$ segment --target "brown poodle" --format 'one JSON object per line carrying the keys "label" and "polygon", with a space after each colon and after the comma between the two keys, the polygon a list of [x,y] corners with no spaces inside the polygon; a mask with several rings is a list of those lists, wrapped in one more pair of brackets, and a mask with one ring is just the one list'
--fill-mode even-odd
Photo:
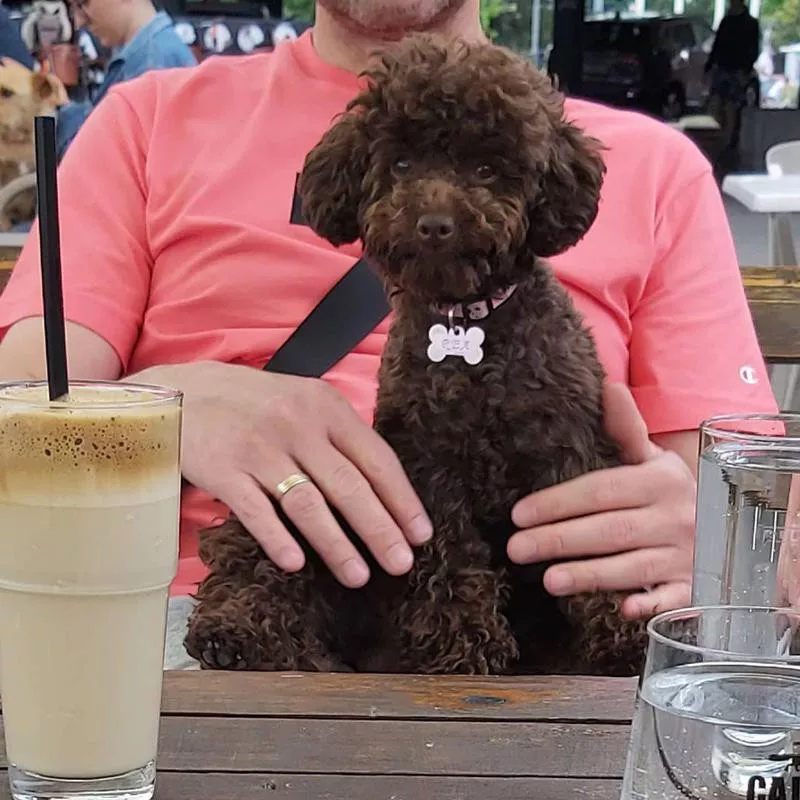
{"label": "brown poodle", "polygon": [[273,565],[236,519],[203,535],[200,553],[212,572],[200,587],[186,645],[205,668],[331,670],[444,673],[570,672],[629,675],[639,671],[645,640],[644,626],[620,618],[620,597],[603,593],[556,600],[542,588],[543,566],[521,567],[510,563],[505,548],[515,529],[509,515],[516,501],[532,492],[619,462],[617,448],[603,431],[602,372],[590,334],[543,259],[562,252],[580,240],[595,219],[604,170],[599,145],[564,119],[563,98],[527,61],[493,45],[442,44],[430,37],[412,37],[382,56],[368,74],[368,86],[308,156],[299,186],[307,224],[336,246],[362,238],[366,253],[386,282],[395,312],[380,371],[375,427],[395,450],[434,522],[434,538],[418,550],[410,576],[390,577],[371,560],[372,578],[363,590],[343,589],[308,547],[307,567],[288,575]]}

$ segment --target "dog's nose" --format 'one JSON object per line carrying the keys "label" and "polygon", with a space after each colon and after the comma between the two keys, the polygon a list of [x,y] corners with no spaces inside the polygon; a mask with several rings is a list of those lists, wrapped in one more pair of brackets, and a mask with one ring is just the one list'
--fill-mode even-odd
{"label": "dog's nose", "polygon": [[453,218],[447,215],[439,214],[424,214],[419,218],[416,226],[417,232],[420,238],[426,241],[443,241],[449,239],[455,233],[455,224]]}

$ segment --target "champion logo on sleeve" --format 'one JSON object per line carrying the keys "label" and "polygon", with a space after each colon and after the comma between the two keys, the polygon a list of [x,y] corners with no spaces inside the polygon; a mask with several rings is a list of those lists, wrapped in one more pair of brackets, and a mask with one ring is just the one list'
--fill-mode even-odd
{"label": "champion logo on sleeve", "polygon": [[750,385],[755,385],[759,383],[759,378],[757,370],[753,367],[748,365],[742,365],[739,370],[739,376],[743,383]]}

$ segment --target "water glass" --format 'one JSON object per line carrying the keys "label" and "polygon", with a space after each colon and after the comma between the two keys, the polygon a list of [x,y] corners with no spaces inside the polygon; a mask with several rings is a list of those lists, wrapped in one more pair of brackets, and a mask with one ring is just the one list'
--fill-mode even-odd
{"label": "water glass", "polygon": [[797,607],[800,602],[800,430],[800,414],[718,416],[701,425],[701,434],[692,605],[744,605],[778,607]]}
{"label": "water glass", "polygon": [[[640,683],[621,800],[722,800],[800,797],[800,704],[800,613],[790,609],[743,606],[706,606],[667,612],[650,620],[648,652]],[[753,639],[740,635],[744,631],[758,631]]]}

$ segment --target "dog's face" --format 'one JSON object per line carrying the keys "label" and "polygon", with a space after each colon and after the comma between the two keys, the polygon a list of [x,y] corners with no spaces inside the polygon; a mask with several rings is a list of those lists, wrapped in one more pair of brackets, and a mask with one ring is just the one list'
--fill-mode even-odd
{"label": "dog's face", "polygon": [[425,301],[457,300],[505,288],[534,268],[535,257],[549,257],[569,248],[584,235],[595,218],[604,169],[597,145],[563,118],[563,100],[547,78],[526,61],[506,50],[489,45],[443,44],[428,36],[413,36],[385,55],[368,74],[369,85],[308,156],[299,185],[304,213],[313,230],[336,245],[363,239],[366,251],[393,284]]}
{"label": "dog's face", "polygon": [[66,101],[66,93],[60,81],[51,74],[34,73],[11,59],[0,59],[0,145],[33,145],[34,117],[38,115],[51,114],[58,103]]}

